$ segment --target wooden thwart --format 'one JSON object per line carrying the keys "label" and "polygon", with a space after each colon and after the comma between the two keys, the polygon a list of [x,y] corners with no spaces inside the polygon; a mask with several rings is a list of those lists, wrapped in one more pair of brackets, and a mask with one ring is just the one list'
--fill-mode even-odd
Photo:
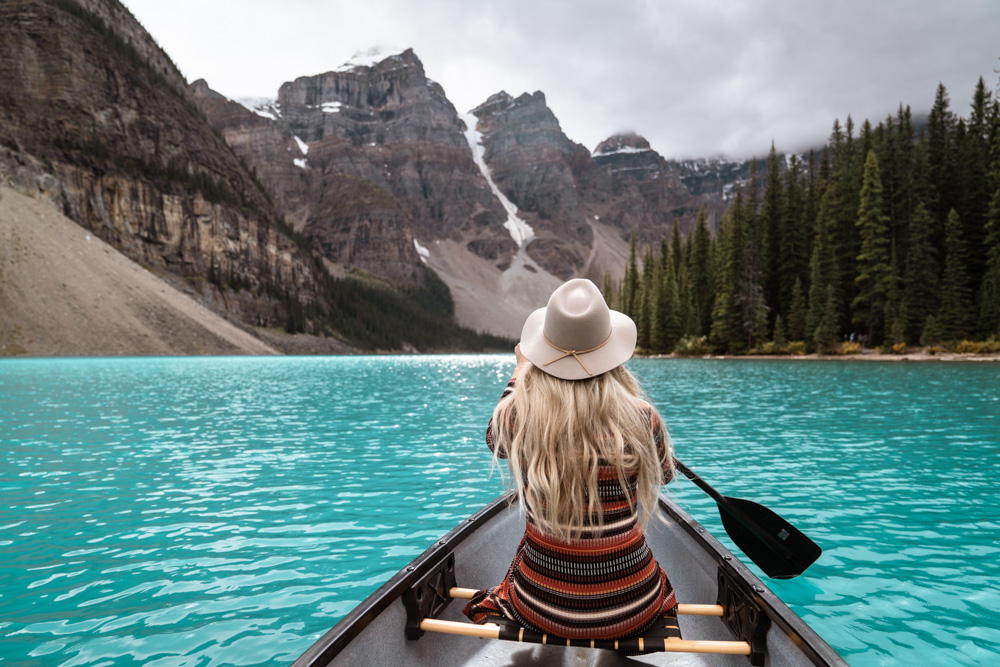
{"label": "wooden thwart", "polygon": [[[713,616],[722,617],[725,611],[721,605],[699,604],[682,604],[678,604],[678,614],[682,615]],[[475,589],[454,587],[449,589],[449,596],[454,599],[471,599],[474,594],[479,591]]]}
{"label": "wooden thwart", "polygon": [[[653,650],[667,652],[684,652],[709,654],[750,655],[751,649],[749,642],[733,641],[689,640],[673,638],[661,639],[663,646],[662,650],[659,646],[654,647],[652,641],[648,641],[644,650],[648,651]],[[420,622],[420,629],[426,631],[493,639],[500,639],[501,626],[494,624],[486,624],[480,625],[469,623],[449,621],[430,618],[426,618]],[[546,635],[542,635],[543,639],[542,643],[546,643]]]}

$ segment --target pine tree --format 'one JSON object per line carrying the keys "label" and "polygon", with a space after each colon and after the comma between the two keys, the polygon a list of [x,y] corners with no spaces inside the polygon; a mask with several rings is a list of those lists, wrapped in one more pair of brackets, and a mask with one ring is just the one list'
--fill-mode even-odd
{"label": "pine tree", "polygon": [[963,223],[963,234],[969,253],[969,269],[971,284],[975,287],[979,285],[986,266],[985,230],[991,197],[990,184],[990,133],[989,110],[991,95],[980,76],[971,106],[972,112],[967,125],[960,121],[961,131],[956,131],[958,183],[960,187],[958,194],[958,211]]}
{"label": "pine tree", "polygon": [[805,240],[802,250],[804,261],[804,272],[802,276],[804,280],[808,278],[809,265],[820,204],[826,187],[826,179],[821,176],[822,164],[826,159],[818,160],[814,150],[810,150],[806,169],[805,192],[803,207],[803,216],[801,222],[803,236]]}
{"label": "pine tree", "polygon": [[679,221],[675,219],[672,230],[670,253],[672,260],[672,264],[676,278],[678,278],[683,255],[683,242],[680,231]]}
{"label": "pine tree", "polygon": [[801,181],[801,162],[793,155],[786,173],[785,186],[785,213],[782,218],[781,241],[779,256],[779,297],[780,311],[785,314],[786,323],[790,314],[794,284],[808,278],[809,254],[809,236],[808,229],[812,222],[806,216],[803,187]]}
{"label": "pine tree", "polygon": [[786,345],[787,341],[785,333],[785,325],[779,313],[775,320],[774,332],[773,335],[772,342],[777,352]]}
{"label": "pine tree", "polygon": [[691,306],[696,327],[688,334],[698,336],[707,335],[710,328],[714,293],[711,266],[711,238],[708,228],[705,210],[703,206],[698,214],[693,235],[689,276]]}
{"label": "pine tree", "polygon": [[[1000,185],[994,192],[991,203],[986,229],[986,241],[987,253],[986,268],[980,292],[980,305],[978,329],[983,338],[994,336],[1000,337]],[[1000,163],[995,169],[1000,172]]]}
{"label": "pine tree", "polygon": [[906,330],[906,318],[902,303],[896,248],[894,242],[891,249],[890,269],[886,297],[886,320],[885,335],[887,340],[894,345],[905,342]]}
{"label": "pine tree", "polygon": [[848,115],[842,147],[835,159],[831,181],[827,189],[831,191],[827,214],[833,236],[833,248],[839,273],[835,286],[835,292],[840,310],[839,321],[850,322],[850,306],[856,294],[855,276],[856,272],[856,257],[861,252],[856,223],[860,203],[859,196],[862,178],[864,156],[858,156],[858,147],[853,135],[853,119]]}
{"label": "pine tree", "polygon": [[605,270],[603,274],[601,290],[608,307],[614,310],[618,310],[618,305],[615,296],[612,278],[609,270]]}
{"label": "pine tree", "polygon": [[962,232],[962,224],[956,211],[952,208],[946,220],[945,255],[944,268],[941,280],[941,305],[936,318],[943,340],[956,341],[966,338],[970,335],[973,311],[972,298],[967,267],[968,255]]}
{"label": "pine tree", "polygon": [[[743,231],[742,245],[734,249],[740,256],[739,265],[741,269],[737,282],[736,301],[741,311],[741,324],[747,347],[754,347],[754,340],[767,338],[767,306],[764,300],[764,234],[763,223],[760,213],[760,184],[757,175],[757,160],[752,159],[750,169],[750,181],[746,203],[740,216]],[[760,314],[763,309],[765,314],[762,319]]]}
{"label": "pine tree", "polygon": [[664,336],[664,322],[666,311],[665,288],[665,268],[662,256],[655,263],[653,278],[653,285],[652,304],[650,318],[649,347],[651,352],[658,354],[667,351]]}
{"label": "pine tree", "polygon": [[768,309],[765,303],[763,291],[762,289],[756,292],[753,314],[754,318],[751,329],[748,333],[749,337],[748,346],[752,348],[758,348],[767,340],[769,327],[768,322]]}
{"label": "pine tree", "polygon": [[713,348],[722,353],[736,353],[742,351],[745,343],[745,338],[742,325],[742,309],[738,299],[740,278],[743,274],[742,259],[742,252],[745,236],[743,217],[744,211],[741,187],[737,187],[735,200],[721,221],[715,245],[717,262],[718,287],[713,309],[712,327],[710,337]]}
{"label": "pine tree", "polygon": [[[829,213],[835,193],[832,188],[827,188],[822,199],[818,215],[810,265],[810,275],[808,300],[809,306],[806,318],[806,333],[815,345],[816,338],[814,334],[822,325],[837,326],[839,322],[839,316],[829,316],[827,312],[828,308],[829,294],[833,295],[833,302],[839,311],[839,299],[837,291],[840,275],[834,250],[834,235]],[[834,338],[838,332],[834,331]]]}
{"label": "pine tree", "polygon": [[878,329],[885,319],[885,308],[890,278],[890,240],[888,236],[888,218],[882,210],[882,189],[879,166],[874,150],[868,152],[865,165],[857,224],[861,241],[861,250],[857,257],[857,295],[851,304],[854,312],[853,321],[866,327],[871,343],[878,343]]}
{"label": "pine tree", "polygon": [[689,265],[690,251],[690,245],[686,241],[682,257],[678,262],[679,267],[678,271],[677,286],[679,336],[695,335],[698,327],[692,301]]}
{"label": "pine tree", "polygon": [[791,340],[798,341],[806,341],[806,321],[808,309],[801,279],[796,279],[791,294],[788,322],[788,336]]}
{"label": "pine tree", "polygon": [[929,181],[932,185],[935,195],[933,202],[928,202],[928,206],[937,220],[944,220],[950,210],[955,207],[955,174],[954,135],[956,120],[949,108],[950,100],[944,84],[939,84],[928,120],[927,131],[927,153],[929,169]]}
{"label": "pine tree", "polygon": [[916,208],[910,222],[908,251],[905,264],[903,307],[906,321],[906,340],[911,341],[920,341],[927,318],[938,311],[940,285],[937,253],[932,241],[934,233],[934,222],[930,213],[921,202]]}
{"label": "pine tree", "polygon": [[664,279],[665,313],[663,325],[664,336],[664,344],[668,352],[672,351],[681,337],[682,331],[682,323],[680,317],[681,309],[676,271],[674,266],[676,262],[672,252],[668,256],[665,266]]}
{"label": "pine tree", "polygon": [[650,346],[650,335],[654,293],[654,261],[653,252],[651,246],[646,246],[643,255],[643,268],[639,293],[638,319],[636,319],[638,337],[637,346],[648,350]]}
{"label": "pine tree", "polygon": [[626,267],[622,285],[621,303],[622,307],[622,312],[635,320],[638,313],[639,274],[637,264],[637,244],[635,231],[633,228],[630,238],[630,246],[628,262]]}
{"label": "pine tree", "polygon": [[1000,113],[995,113],[993,119],[993,130],[991,138],[993,144],[992,183],[993,190],[985,228],[985,270],[980,289],[980,302],[978,328],[980,334],[984,339],[993,336],[1000,336]]}
{"label": "pine tree", "polygon": [[781,299],[782,251],[785,244],[783,233],[785,229],[785,194],[783,189],[779,162],[773,141],[766,163],[765,189],[761,210],[761,219],[763,235],[763,256],[762,281],[764,292],[763,298],[767,305],[776,316],[788,306]]}
{"label": "pine tree", "polygon": [[838,323],[839,311],[838,299],[834,285],[830,284],[826,288],[826,293],[820,300],[822,305],[819,309],[821,313],[818,324],[813,333],[812,341],[816,350],[822,353],[831,351],[837,343],[839,327]]}

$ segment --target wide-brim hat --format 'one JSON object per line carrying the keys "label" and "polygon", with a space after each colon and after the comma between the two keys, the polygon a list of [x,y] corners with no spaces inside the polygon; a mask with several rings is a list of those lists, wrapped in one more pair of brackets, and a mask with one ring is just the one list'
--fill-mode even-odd
{"label": "wide-brim hat", "polygon": [[623,313],[609,309],[602,294],[594,283],[586,279],[572,279],[556,289],[550,297],[547,306],[531,313],[523,326],[520,343],[521,352],[534,366],[551,375],[565,380],[578,380],[596,376],[618,367],[633,356],[637,339],[637,329],[632,319]]}

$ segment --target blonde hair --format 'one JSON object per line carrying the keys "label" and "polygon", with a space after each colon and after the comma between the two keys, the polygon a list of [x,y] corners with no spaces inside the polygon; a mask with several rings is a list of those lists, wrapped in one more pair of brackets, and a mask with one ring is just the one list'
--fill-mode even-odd
{"label": "blonde hair", "polygon": [[586,531],[603,527],[603,515],[598,488],[599,466],[610,466],[616,471],[619,484],[631,505],[633,496],[627,478],[637,474],[636,494],[641,511],[639,517],[643,528],[657,511],[657,496],[664,477],[664,467],[672,472],[672,456],[665,430],[662,452],[657,452],[652,419],[659,419],[654,408],[644,400],[636,378],[622,366],[592,378],[573,381],[558,379],[529,364],[523,368],[514,391],[500,401],[493,413],[492,432],[495,454],[506,453],[512,478],[521,501],[536,525],[545,532],[564,540],[577,539]]}

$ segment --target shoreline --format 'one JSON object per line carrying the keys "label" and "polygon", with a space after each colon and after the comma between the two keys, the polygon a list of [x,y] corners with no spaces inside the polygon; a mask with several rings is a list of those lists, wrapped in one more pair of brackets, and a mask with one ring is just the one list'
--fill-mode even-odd
{"label": "shoreline", "polygon": [[988,363],[993,362],[1000,363],[1000,353],[960,353],[944,352],[932,354],[922,350],[901,354],[884,354],[873,351],[842,355],[813,353],[802,355],[717,355],[691,356],[674,354],[646,355],[637,354],[635,358],[656,359],[691,359],[714,360],[762,360],[859,362],[927,362],[950,363],[961,362]]}
{"label": "shoreline", "polygon": [[[884,354],[872,351],[848,355],[822,354],[815,353],[800,355],[682,355],[673,353],[652,355],[637,353],[632,358],[639,359],[670,360],[715,360],[807,362],[811,361],[854,362],[879,362],[1000,363],[1000,353],[957,353],[945,352],[933,354],[923,351],[919,351],[902,354]],[[466,351],[440,352],[400,351],[375,351],[365,352],[341,349],[340,351],[321,349],[326,346],[316,344],[315,337],[306,335],[306,340],[288,342],[293,336],[269,331],[265,341],[278,348],[278,353],[268,356],[413,356],[491,354],[505,354],[500,351],[488,352]],[[140,352],[133,354],[24,354],[0,349],[0,359],[120,358],[135,357],[189,357],[194,358],[208,356],[257,356],[252,354],[144,354]]]}

